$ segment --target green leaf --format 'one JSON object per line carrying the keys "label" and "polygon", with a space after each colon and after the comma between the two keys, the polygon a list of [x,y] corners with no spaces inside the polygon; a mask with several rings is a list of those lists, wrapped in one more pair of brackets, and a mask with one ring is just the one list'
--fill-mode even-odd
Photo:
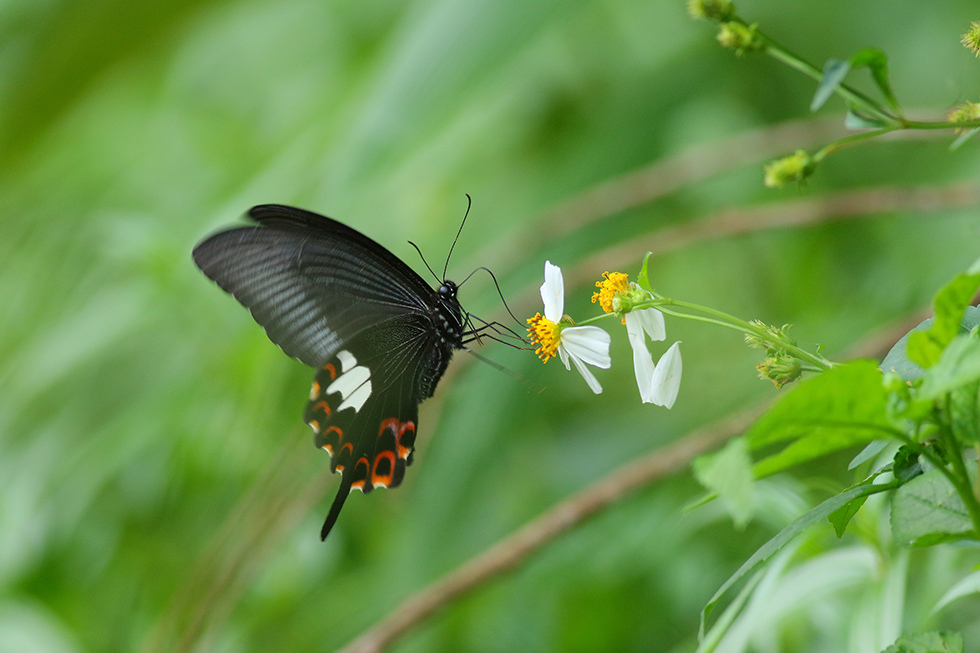
{"label": "green leaf", "polygon": [[980,128],[973,128],[968,130],[964,133],[959,136],[950,146],[950,151],[954,151],[975,135],[980,129]]}
{"label": "green leaf", "polygon": [[[919,379],[925,372],[921,366],[908,358],[907,351],[908,340],[912,333],[927,331],[934,325],[935,318],[929,318],[918,325],[896,343],[885,357],[881,365],[883,371],[896,373],[905,381],[910,382]],[[972,306],[967,306],[960,324],[959,334],[966,334],[980,323],[980,308]]]}
{"label": "green leaf", "polygon": [[723,583],[702,610],[699,632],[699,638],[703,636],[706,621],[715,606],[727,590],[758,565],[770,558],[794,538],[813,525],[821,521],[843,506],[860,497],[892,489],[895,485],[890,483],[882,485],[861,485],[853,487],[824,501],[799,517],[768,541],[747,559],[732,576]]}
{"label": "green leaf", "polygon": [[951,603],[963,597],[976,594],[980,594],[980,572],[975,571],[961,579],[943,595],[932,609],[930,615],[937,613]]}
{"label": "green leaf", "polygon": [[811,102],[810,109],[812,113],[820,109],[841,84],[848,73],[850,69],[851,64],[847,61],[832,59],[828,59],[824,66],[823,72],[823,76]]}
{"label": "green leaf", "polygon": [[879,129],[885,126],[885,122],[878,118],[864,115],[857,111],[854,107],[850,107],[845,117],[845,127],[850,130],[869,129]]}
{"label": "green leaf", "polygon": [[872,459],[887,447],[889,441],[883,439],[873,441],[870,443],[850,461],[847,468],[849,472],[862,464]]}
{"label": "green leaf", "polygon": [[927,546],[946,541],[960,539],[966,534],[972,532],[974,527],[964,503],[950,482],[939,470],[933,469],[901,486],[896,492],[892,501],[891,520],[892,535],[896,542],[912,546]]}
{"label": "green leaf", "polygon": [[653,292],[649,282],[648,273],[648,261],[652,254],[653,253],[648,251],[645,256],[640,271],[637,276],[637,282],[640,287],[649,292]]}
{"label": "green leaf", "polygon": [[882,653],[963,653],[964,649],[963,637],[960,633],[948,631],[940,632],[927,632],[900,636],[896,642],[885,649]]}
{"label": "green leaf", "polygon": [[946,394],[951,393],[980,379],[980,339],[972,335],[959,335],[946,346],[938,362],[925,373],[918,394],[920,400],[935,400]]}
{"label": "green leaf", "polygon": [[966,309],[980,286],[980,274],[973,269],[958,275],[941,289],[934,298],[933,306],[935,314],[932,326],[927,331],[916,331],[909,335],[907,352],[908,358],[923,368],[929,368],[938,361],[943,350],[960,331]]}
{"label": "green leaf", "polygon": [[891,107],[897,111],[900,109],[899,103],[894,95],[888,78],[887,61],[887,56],[882,50],[875,48],[867,48],[859,51],[852,56],[850,62],[852,70],[866,65],[870,68],[874,81]]}
{"label": "green leaf", "polygon": [[[866,494],[851,500],[830,514],[828,518],[833,525],[838,538],[842,538],[847,526],[852,518],[860,509],[870,495]],[[851,487],[847,491],[864,486],[871,486],[876,478],[887,470],[887,468],[876,472],[863,481]]]}
{"label": "green leaf", "polygon": [[882,374],[872,361],[858,361],[847,365],[839,366],[802,382],[779,401],[750,428],[745,437],[750,449],[755,450],[789,440],[793,441],[781,451],[757,463],[755,467],[755,477],[763,477],[829,453],[881,438],[891,428],[886,413],[886,392],[882,384]]}
{"label": "green leaf", "polygon": [[896,479],[906,482],[922,474],[923,470],[919,459],[924,445],[913,445],[915,446],[902,445],[895,454],[892,464],[892,469]]}
{"label": "green leaf", "polygon": [[736,527],[742,529],[752,516],[754,482],[751,461],[744,438],[734,438],[722,449],[718,452],[697,458],[693,464],[694,475],[699,482],[720,497],[730,512]]}
{"label": "green leaf", "polygon": [[[975,381],[970,383],[966,383],[957,388],[950,393],[950,415],[953,433],[960,442],[968,446],[980,445],[980,381]],[[939,365],[942,366],[942,358]]]}

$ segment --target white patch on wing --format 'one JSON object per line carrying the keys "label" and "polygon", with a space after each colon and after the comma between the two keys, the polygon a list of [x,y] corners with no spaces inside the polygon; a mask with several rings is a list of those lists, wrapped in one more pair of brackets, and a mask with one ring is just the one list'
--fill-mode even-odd
{"label": "white patch on wing", "polygon": [[372,391],[369,368],[357,364],[356,358],[348,351],[344,350],[336,354],[342,365],[342,374],[327,387],[326,394],[331,394],[335,392],[340,392],[342,396],[342,401],[337,410],[341,411],[347,408],[354,408],[355,412],[359,411],[370,396]]}
{"label": "white patch on wing", "polygon": [[340,360],[342,368],[342,372],[346,372],[357,365],[357,360],[348,350],[342,350],[337,354],[337,358]]}

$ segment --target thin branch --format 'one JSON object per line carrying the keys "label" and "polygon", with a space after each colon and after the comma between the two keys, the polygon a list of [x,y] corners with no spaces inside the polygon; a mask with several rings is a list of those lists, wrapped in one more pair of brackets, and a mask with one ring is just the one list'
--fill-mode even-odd
{"label": "thin branch", "polygon": [[[506,233],[472,257],[500,272],[524,260],[537,243],[536,239],[526,237],[529,223],[536,233],[546,234],[553,240],[615,215],[653,202],[689,185],[747,165],[758,166],[760,179],[763,163],[777,156],[803,148],[819,145],[851,133],[843,125],[839,117],[794,120],[745,131],[726,138],[691,146],[678,153],[597,183],[555,205],[545,213],[515,227],[517,231]],[[882,138],[889,141],[932,140],[942,136],[937,132],[897,131]],[[507,242],[507,247],[500,247],[500,242]]]}
{"label": "thin branch", "polygon": [[671,474],[686,470],[696,456],[714,449],[730,438],[742,432],[761,412],[764,406],[757,406],[698,431],[611,472],[599,481],[570,497],[433,584],[408,598],[389,615],[340,651],[344,653],[369,653],[380,651],[437,611],[493,579],[515,568],[542,547],[575,528],[588,518],[633,493]]}
{"label": "thin branch", "polygon": [[595,277],[597,270],[612,269],[622,265],[622,261],[640,260],[648,250],[657,256],[705,242],[773,229],[805,226],[843,220],[867,219],[895,212],[913,212],[926,213],[980,205],[980,185],[973,181],[952,183],[944,186],[904,187],[880,187],[839,192],[819,197],[805,198],[723,210],[704,219],[666,227],[617,244],[579,262],[565,278],[568,284],[587,283]]}

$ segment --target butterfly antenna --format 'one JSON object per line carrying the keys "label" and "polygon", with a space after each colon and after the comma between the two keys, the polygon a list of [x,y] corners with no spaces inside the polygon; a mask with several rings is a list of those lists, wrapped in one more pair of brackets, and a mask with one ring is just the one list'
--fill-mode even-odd
{"label": "butterfly antenna", "polygon": [[473,276],[476,272],[481,270],[486,272],[491,276],[502,302],[509,314],[521,328],[524,328],[524,324],[516,317],[507,304],[495,275],[490,269],[481,266],[477,268],[461,282],[456,287],[460,287]]}
{"label": "butterfly antenna", "polygon": [[455,238],[450,248],[449,253],[447,256],[442,279],[445,280],[448,269],[448,265],[455,246],[459,238],[472,204],[472,197],[467,193],[466,195],[468,202],[467,208]]}
{"label": "butterfly antenna", "polygon": [[415,248],[419,255],[423,263],[439,284],[443,281],[436,274],[429,265],[425,259],[419,247],[412,241],[408,241],[411,246]]}
{"label": "butterfly antenna", "polygon": [[479,354],[473,350],[465,346],[461,348],[479,360],[489,365],[495,369],[507,375],[519,383],[530,393],[541,394],[545,388],[536,385],[522,375],[506,367]]}

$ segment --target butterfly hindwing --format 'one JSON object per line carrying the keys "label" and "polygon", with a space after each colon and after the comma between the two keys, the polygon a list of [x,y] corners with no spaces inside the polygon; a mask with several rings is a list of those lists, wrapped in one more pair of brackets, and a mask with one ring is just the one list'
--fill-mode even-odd
{"label": "butterfly hindwing", "polygon": [[350,351],[345,348],[319,370],[311,388],[305,419],[315,432],[315,445],[331,454],[331,471],[342,473],[342,482],[321,533],[322,538],[326,537],[336,520],[349,492],[357,488],[366,494],[376,487],[394,488],[400,484],[411,461],[418,421],[418,404],[411,393],[410,374],[391,377],[385,365],[386,357],[369,355],[361,361]]}

